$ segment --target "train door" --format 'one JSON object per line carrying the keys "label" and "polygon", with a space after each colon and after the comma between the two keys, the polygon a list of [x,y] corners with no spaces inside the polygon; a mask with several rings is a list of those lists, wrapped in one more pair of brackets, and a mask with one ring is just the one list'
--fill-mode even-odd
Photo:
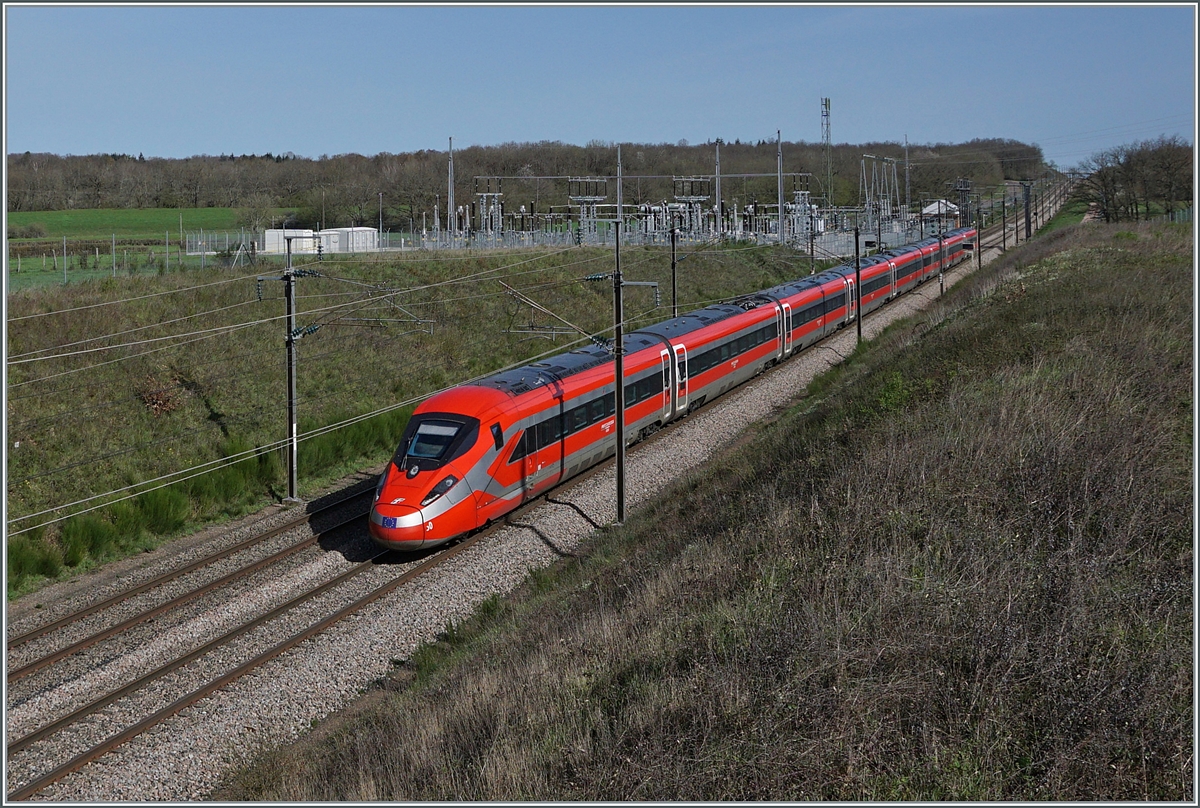
{"label": "train door", "polygon": [[521,475],[522,501],[526,500],[535,495],[536,479],[540,466],[538,462],[538,453],[536,441],[536,426],[531,426],[525,433],[523,438],[525,450],[525,454],[521,460]]}
{"label": "train door", "polygon": [[853,321],[855,316],[856,308],[855,282],[853,277],[846,277],[846,294],[847,298],[846,309],[847,313],[846,322],[848,323]]}
{"label": "train door", "polygon": [[672,375],[670,371],[671,359],[671,353],[666,349],[661,349],[660,354],[660,362],[661,366],[663,383],[662,404],[663,408],[662,412],[663,422],[665,423],[670,420],[672,409],[671,383]]}
{"label": "train door", "polygon": [[688,385],[687,354],[686,347],[682,344],[673,346],[677,366],[676,381],[676,411],[681,413],[686,409],[688,401]]}
{"label": "train door", "polygon": [[778,329],[780,336],[780,358],[784,358],[790,354],[792,350],[792,331],[790,327],[791,315],[791,305],[783,301],[781,305],[781,309],[777,311]]}

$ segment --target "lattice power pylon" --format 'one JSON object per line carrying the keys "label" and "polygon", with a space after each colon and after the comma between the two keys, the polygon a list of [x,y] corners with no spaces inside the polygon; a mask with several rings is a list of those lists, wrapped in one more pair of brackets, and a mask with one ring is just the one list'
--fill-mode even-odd
{"label": "lattice power pylon", "polygon": [[[503,207],[501,186],[501,177],[475,177],[475,194],[477,198],[478,208],[479,231],[490,235],[501,235],[503,231]],[[484,183],[482,192],[480,188],[480,179]]]}
{"label": "lattice power pylon", "polygon": [[711,179],[704,177],[673,177],[674,200],[684,205],[685,221],[681,222],[681,226],[684,231],[694,236],[701,235],[703,223],[703,206],[711,197]]}
{"label": "lattice power pylon", "polygon": [[[880,219],[892,218],[900,208],[899,189],[896,166],[898,160],[864,153],[860,166],[860,188],[859,205],[867,211],[867,229],[878,228]],[[870,175],[868,180],[867,160],[870,160]],[[883,162],[882,168],[878,162]]]}
{"label": "lattice power pylon", "polygon": [[963,224],[968,224],[972,221],[970,205],[970,193],[972,185],[970,180],[965,178],[958,178],[955,182],[955,189],[958,193],[958,199],[959,209]]}
{"label": "lattice power pylon", "polygon": [[822,144],[825,167],[825,188],[826,206],[833,207],[832,173],[832,150],[830,120],[830,98],[822,98]]}
{"label": "lattice power pylon", "polygon": [[592,177],[574,177],[568,179],[568,197],[571,202],[580,206],[579,229],[579,237],[581,241],[584,235],[594,237],[597,231],[596,221],[599,217],[597,208],[599,204],[607,199],[607,179]]}

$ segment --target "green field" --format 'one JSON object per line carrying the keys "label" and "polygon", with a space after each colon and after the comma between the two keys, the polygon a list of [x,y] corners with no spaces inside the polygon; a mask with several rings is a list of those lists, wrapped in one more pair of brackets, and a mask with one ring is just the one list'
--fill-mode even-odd
{"label": "green field", "polygon": [[[101,209],[16,212],[8,212],[8,232],[15,235],[36,224],[45,235],[34,238],[9,238],[8,289],[10,293],[42,286],[78,283],[110,277],[120,278],[211,266],[215,259],[181,254],[181,225],[184,236],[198,232],[238,234],[238,208],[193,208],[189,209]],[[67,241],[68,264],[65,276],[61,264],[64,237]],[[116,266],[114,271],[111,241],[115,236]],[[162,247],[170,247],[170,258],[164,262]],[[287,209],[277,209],[281,217]]]}
{"label": "green field", "polygon": [[185,233],[201,230],[237,230],[236,220],[238,211],[234,208],[199,208],[195,209],[95,209],[19,212],[8,212],[8,224],[10,228],[23,228],[36,223],[44,226],[47,239],[93,239],[110,238],[115,235],[119,239],[161,239],[169,232],[173,240],[179,237],[181,226]]}
{"label": "green field", "polygon": [[[63,271],[59,254],[62,245],[46,244],[46,254],[8,258],[8,290],[10,294],[42,287],[76,285],[109,279],[120,283],[139,276],[175,274],[186,271],[198,271],[222,265],[220,256],[181,255],[177,234],[171,240],[170,261],[162,261],[162,248],[141,246],[131,247],[118,243],[114,272],[112,252],[101,247],[90,252],[86,269],[80,267],[80,254],[69,254],[67,272]],[[269,270],[275,265],[282,265],[283,258],[259,258],[258,268]],[[244,259],[240,265],[245,270],[246,264]]]}

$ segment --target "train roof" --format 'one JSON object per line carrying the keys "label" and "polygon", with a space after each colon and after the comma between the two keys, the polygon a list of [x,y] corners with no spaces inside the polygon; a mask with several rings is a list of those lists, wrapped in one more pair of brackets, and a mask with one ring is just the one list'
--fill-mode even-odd
{"label": "train roof", "polygon": [[769,303],[771,299],[759,294],[737,298],[735,303],[717,304],[639,329],[635,334],[650,334],[670,339],[689,333],[754,308],[765,303]]}
{"label": "train roof", "polygon": [[[560,354],[526,365],[497,373],[472,384],[499,390],[515,395],[519,395],[556,380],[560,380],[613,361],[612,352],[594,345]],[[628,354],[655,345],[660,344],[658,340],[638,332],[624,335],[623,341]]]}
{"label": "train roof", "polygon": [[[855,271],[853,263],[849,262],[814,275],[777,285],[761,292],[743,296],[726,303],[713,305],[639,329],[624,336],[626,351],[630,353],[658,344],[656,337],[671,340],[771,302],[776,298],[788,296],[841,279]],[[612,361],[612,353],[596,345],[556,355],[543,360],[495,374],[472,384],[476,386],[490,388],[513,395],[519,395],[556,380],[560,380]],[[889,258],[908,254],[913,248],[936,244],[939,240],[935,237],[860,259],[860,270],[885,262]],[[972,229],[968,227],[950,231],[942,236],[968,232]]]}
{"label": "train roof", "polygon": [[818,288],[822,285],[817,279],[819,276],[814,275],[801,279],[784,283],[766,290],[762,294],[771,296],[777,298],[781,298],[797,294],[808,289]]}
{"label": "train roof", "polygon": [[599,347],[587,347],[553,356],[544,360],[494,374],[474,383],[478,386],[487,387],[503,391],[513,395],[519,395],[556,380],[579,373],[613,360],[612,355],[606,350]]}
{"label": "train roof", "polygon": [[845,265],[840,265],[826,270],[812,277],[816,281],[822,285],[831,281],[843,278],[841,270],[848,268],[853,272],[853,267],[848,267]]}

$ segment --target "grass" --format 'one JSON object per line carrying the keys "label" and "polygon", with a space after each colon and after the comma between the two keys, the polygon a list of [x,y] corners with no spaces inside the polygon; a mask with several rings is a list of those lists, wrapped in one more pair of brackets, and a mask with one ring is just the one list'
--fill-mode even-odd
{"label": "grass", "polygon": [[[16,237],[31,231],[39,234],[36,238],[14,237],[9,239],[8,281],[10,293],[39,287],[75,284],[113,278],[197,269],[219,263],[220,257],[187,256],[181,252],[180,222],[186,235],[197,231],[238,233],[238,208],[198,208],[194,209],[91,209],[8,213],[8,231]],[[63,237],[67,239],[66,273],[63,268]],[[171,254],[164,259],[164,251],[168,246]],[[114,266],[113,237],[116,241]]]}
{"label": "grass", "polygon": [[36,224],[44,229],[44,239],[58,240],[61,247],[61,239],[111,239],[114,235],[119,239],[157,239],[160,243],[169,232],[173,243],[179,238],[181,223],[185,232],[200,231],[237,231],[238,208],[144,208],[139,209],[94,209],[12,212],[7,213],[9,228],[24,229]]}
{"label": "grass", "polygon": [[[38,238],[11,238],[8,242],[8,291],[12,293],[45,286],[64,286],[108,279],[123,281],[131,276],[173,273],[221,264],[222,256],[187,256],[180,248],[180,221],[186,234],[201,231],[238,233],[238,211],[234,208],[156,208],[123,210],[50,210],[8,214],[8,228],[11,234],[38,233]],[[62,241],[67,238],[66,272],[62,255]],[[168,246],[169,256],[163,257]],[[116,240],[114,266],[114,236]]]}
{"label": "grass", "polygon": [[[277,261],[251,268],[148,272],[20,291],[8,297],[8,534],[78,510],[64,506],[128,488],[132,494],[205,463],[223,466],[240,451],[273,445],[287,435],[286,382],[282,288]],[[480,252],[450,257],[418,253],[303,265],[322,276],[298,278],[298,327],[308,329],[297,340],[300,494],[316,490],[340,474],[381,463],[390,455],[415,402],[438,389],[545,352],[567,350],[568,338],[553,342],[514,332],[530,323],[531,311],[505,295],[497,278],[523,289],[570,321],[598,333],[611,325],[610,288],[580,279],[611,268],[612,250],[575,248],[564,251]],[[182,524],[156,522],[139,506],[140,521],[112,543],[94,526],[84,533],[101,537],[66,554],[63,522],[50,524],[28,548],[10,556],[7,585],[10,599],[95,562],[129,553],[194,526],[237,516],[285,496],[282,452],[267,448],[223,471],[214,470],[170,487],[186,500]],[[788,250],[713,247],[693,256],[680,276],[680,299],[687,307],[758,289],[807,273],[807,263]],[[623,267],[631,279],[659,281],[669,302],[670,256],[667,248],[623,249]],[[655,322],[668,314],[647,293],[628,293],[625,312],[636,323]],[[390,407],[388,413],[320,435],[323,428]],[[409,291],[391,298],[364,295],[368,286]],[[105,509],[94,516],[113,525],[120,515]]]}
{"label": "grass", "polygon": [[1193,745],[1192,240],[1185,227],[1133,225],[1131,240],[1104,226],[1066,228],[1034,240],[954,287],[935,311],[890,328],[744,447],[707,465],[615,529],[597,533],[579,557],[562,560],[413,656],[361,706],[320,726],[307,741],[267,753],[211,795],[218,800],[799,800],[1048,800],[1183,801],[1194,793]]}
{"label": "grass", "polygon": [[1044,226],[1039,229],[1039,234],[1047,234],[1058,229],[1081,223],[1088,209],[1088,203],[1079,196],[1072,196],[1067,201]]}

